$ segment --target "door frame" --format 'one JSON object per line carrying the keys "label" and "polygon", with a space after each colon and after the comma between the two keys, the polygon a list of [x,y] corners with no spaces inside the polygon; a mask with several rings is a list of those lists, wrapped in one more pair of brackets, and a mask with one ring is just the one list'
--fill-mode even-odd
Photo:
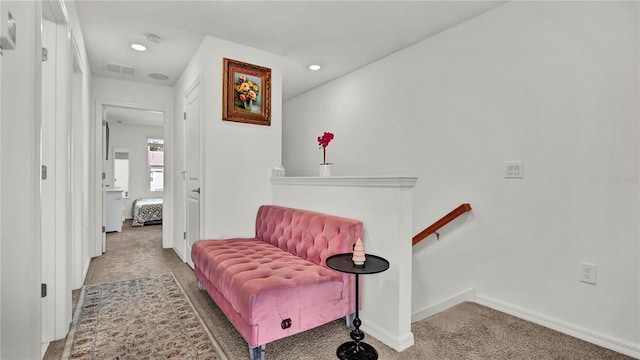
{"label": "door frame", "polygon": [[[171,130],[171,107],[129,102],[111,99],[95,99],[95,116],[91,126],[94,143],[92,150],[91,188],[92,192],[90,197],[92,213],[91,218],[92,243],[90,247],[91,257],[100,256],[104,253],[102,228],[103,224],[102,175],[104,171],[103,166],[102,150],[104,146],[102,132],[103,109],[107,107],[116,107],[163,112],[163,131],[165,142],[165,174],[173,174],[172,148],[174,143],[173,134]],[[174,224],[172,211],[174,186],[170,176],[165,176],[165,185],[163,195],[163,211],[162,248],[169,248],[173,246],[172,235]]]}
{"label": "door frame", "polygon": [[[2,125],[1,114],[0,117],[0,174],[2,171],[2,163],[1,159],[2,147],[1,132]],[[0,284],[0,320],[2,317],[2,298],[3,300],[2,291],[2,287]],[[2,49],[0,49],[0,85],[1,83],[2,64],[2,60],[3,54]],[[0,354],[2,354],[2,328],[0,325]],[[2,96],[1,85],[0,88],[0,115],[2,112]],[[2,194],[1,175],[0,178],[0,198],[2,198]],[[2,244],[0,241],[0,260],[2,259],[1,252]],[[0,263],[0,279],[2,278],[1,273],[2,275],[2,267]],[[2,219],[2,208],[0,205],[0,219]],[[1,221],[0,222],[0,235],[2,234]],[[0,14],[3,11],[2,6],[0,6]]]}
{"label": "door frame", "polygon": [[85,70],[80,51],[73,29],[70,36],[71,48],[71,67],[69,92],[70,96],[70,108],[69,112],[70,124],[70,169],[71,202],[72,206],[70,230],[71,246],[71,277],[72,289],[77,289],[81,287],[86,276],[90,262],[87,249],[89,240],[88,232],[88,184],[89,166],[88,151],[89,147],[88,143],[89,139],[88,120],[83,112],[83,96],[85,89]]}

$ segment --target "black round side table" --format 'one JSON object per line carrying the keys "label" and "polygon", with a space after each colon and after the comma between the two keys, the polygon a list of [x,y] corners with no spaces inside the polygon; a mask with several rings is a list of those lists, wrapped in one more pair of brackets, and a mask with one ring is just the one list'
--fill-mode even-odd
{"label": "black round side table", "polygon": [[362,266],[355,265],[352,260],[353,253],[343,253],[330,256],[326,261],[327,266],[333,269],[341,272],[355,274],[355,319],[353,320],[354,330],[350,332],[350,336],[353,341],[347,342],[338,347],[336,354],[339,359],[344,360],[374,360],[378,359],[377,351],[370,345],[362,342],[365,336],[363,332],[359,329],[361,322],[359,318],[359,274],[371,274],[383,272],[389,268],[389,262],[385,259],[376,255],[365,254],[366,260]]}

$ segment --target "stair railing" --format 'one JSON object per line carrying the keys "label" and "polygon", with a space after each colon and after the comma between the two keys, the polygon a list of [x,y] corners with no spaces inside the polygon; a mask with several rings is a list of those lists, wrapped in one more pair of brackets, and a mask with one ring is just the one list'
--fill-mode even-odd
{"label": "stair railing", "polygon": [[415,245],[430,235],[435,233],[439,240],[439,234],[437,231],[459,216],[472,209],[469,203],[464,203],[459,206],[455,209],[447,214],[419,233],[412,238],[412,245]]}

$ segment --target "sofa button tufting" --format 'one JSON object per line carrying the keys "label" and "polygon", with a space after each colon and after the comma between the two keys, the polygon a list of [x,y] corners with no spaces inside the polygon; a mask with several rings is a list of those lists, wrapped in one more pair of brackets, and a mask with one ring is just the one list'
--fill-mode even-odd
{"label": "sofa button tufting", "polygon": [[287,328],[291,327],[292,323],[291,319],[289,318],[282,320],[281,324],[281,328],[283,329],[287,329]]}

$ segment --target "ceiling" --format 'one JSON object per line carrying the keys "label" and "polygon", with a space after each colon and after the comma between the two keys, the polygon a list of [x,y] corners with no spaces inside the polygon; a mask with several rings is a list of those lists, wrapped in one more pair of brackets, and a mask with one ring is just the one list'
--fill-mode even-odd
{"label": "ceiling", "polygon": [[105,106],[108,120],[110,124],[116,124],[146,126],[163,126],[164,116],[163,112],[125,107],[115,106]]}
{"label": "ceiling", "polygon": [[[506,1],[304,1],[297,0],[281,1],[122,1],[76,0],[75,4],[80,19],[91,70],[94,75],[170,86],[174,85],[204,37],[208,35],[279,55],[283,58],[283,100],[289,99],[440,32],[500,5]],[[106,62],[138,68],[136,76],[104,71]],[[147,52],[135,52],[129,45],[135,42],[147,45]],[[160,36],[160,43],[149,42],[144,37],[150,33]],[[166,74],[167,80],[150,79],[149,74]],[[318,72],[307,69],[310,64],[318,64],[323,67]]]}

